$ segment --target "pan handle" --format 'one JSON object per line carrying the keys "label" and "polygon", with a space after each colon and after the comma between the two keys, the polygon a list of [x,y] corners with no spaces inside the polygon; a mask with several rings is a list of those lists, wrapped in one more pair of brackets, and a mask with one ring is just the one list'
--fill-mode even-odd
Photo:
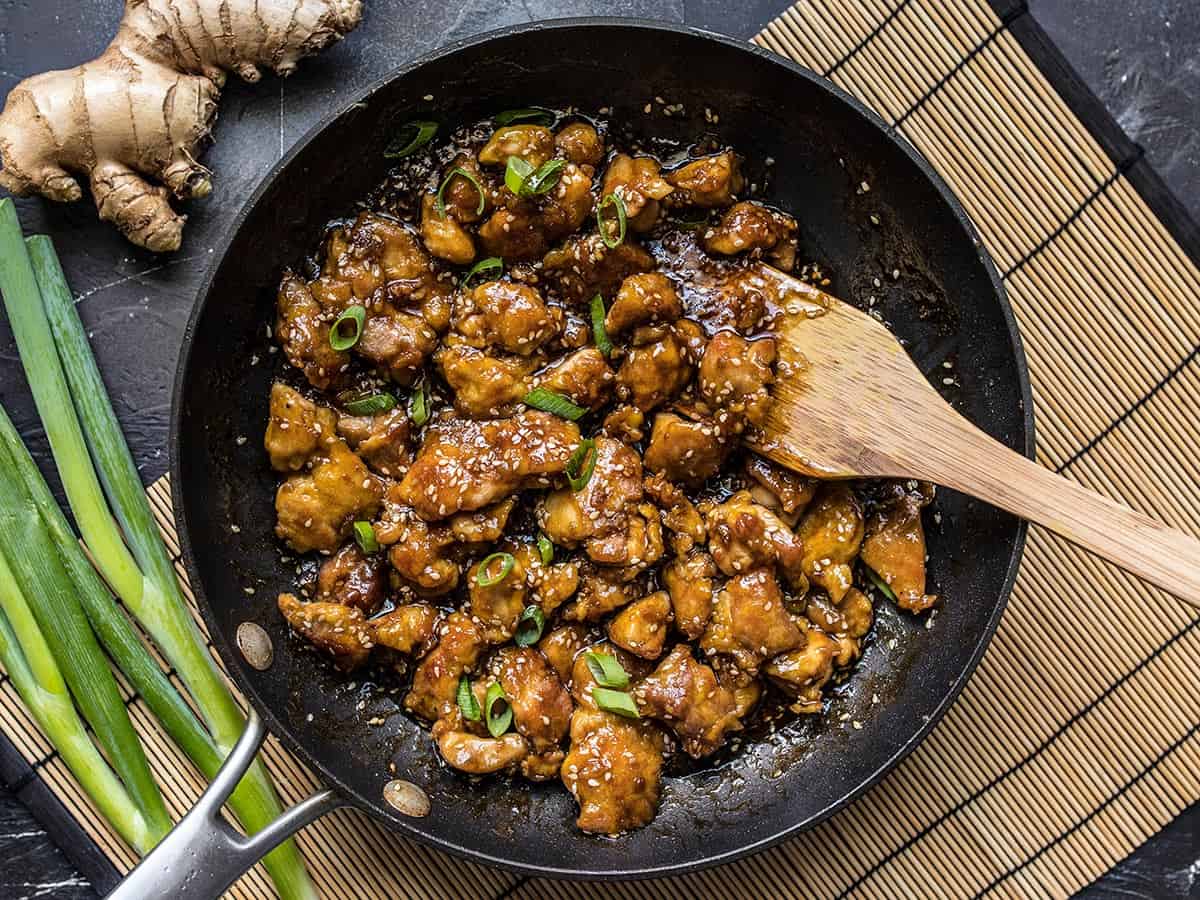
{"label": "pan handle", "polygon": [[221,814],[222,807],[253,761],[266,735],[266,727],[251,708],[244,732],[210,785],[192,809],[109,895],[109,900],[142,900],[159,896],[176,900],[211,900],[218,897],[267,853],[298,830],[326,813],[344,804],[332,790],[321,791],[287,810],[260,831],[248,837],[237,832]]}

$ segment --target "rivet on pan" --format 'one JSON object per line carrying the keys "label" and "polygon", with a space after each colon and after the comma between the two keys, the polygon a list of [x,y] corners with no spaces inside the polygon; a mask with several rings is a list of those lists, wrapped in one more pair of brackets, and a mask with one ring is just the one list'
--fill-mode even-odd
{"label": "rivet on pan", "polygon": [[431,802],[425,791],[411,782],[399,779],[393,779],[386,784],[383,789],[383,796],[386,802],[403,815],[411,817],[424,817],[428,815],[431,809]]}
{"label": "rivet on pan", "polygon": [[243,656],[252,667],[263,672],[273,664],[273,645],[271,639],[264,629],[256,623],[245,621],[240,624],[236,631],[236,643]]}

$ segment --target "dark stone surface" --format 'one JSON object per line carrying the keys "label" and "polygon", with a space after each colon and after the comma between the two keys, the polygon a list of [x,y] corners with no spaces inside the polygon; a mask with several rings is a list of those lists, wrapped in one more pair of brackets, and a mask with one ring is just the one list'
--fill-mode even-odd
{"label": "dark stone surface", "polygon": [[[211,246],[243,199],[284,150],[318,118],[358,88],[403,61],[452,39],[525,20],[584,14],[636,15],[682,22],[748,38],[787,5],[787,0],[760,0],[739,4],[706,0],[611,0],[607,3],[561,0],[473,0],[454,4],[369,0],[366,23],[350,39],[319,58],[307,60],[286,84],[270,77],[256,87],[232,83],[223,99],[216,143],[204,160],[218,173],[215,196],[193,207],[183,250],[162,259],[127,245],[84,204],[67,207],[22,200],[18,208],[26,230],[53,234],[128,438],[147,483],[165,472],[169,396],[182,330]],[[1129,134],[1146,147],[1150,161],[1195,216],[1200,213],[1200,6],[1194,0],[1031,0],[1032,12]],[[120,16],[121,0],[0,0],[0,94],[33,71],[69,66],[98,53]],[[89,898],[95,895],[16,798],[0,790],[0,898]],[[1082,895],[1089,898],[1194,896],[1200,867],[1199,805],[1193,807]],[[49,458],[6,325],[0,325],[0,398],[40,460]]]}

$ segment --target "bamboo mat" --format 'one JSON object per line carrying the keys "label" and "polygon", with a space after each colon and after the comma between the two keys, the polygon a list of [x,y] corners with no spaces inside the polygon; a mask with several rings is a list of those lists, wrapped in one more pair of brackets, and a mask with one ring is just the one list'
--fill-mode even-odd
{"label": "bamboo mat", "polygon": [[[1002,626],[963,695],[925,742],[876,788],[832,820],[773,850],[715,870],[653,882],[593,885],[522,878],[462,862],[392,836],[357,812],[339,810],[298,838],[324,895],[472,898],[611,897],[1064,897],[1092,881],[1200,797],[1200,701],[1197,696],[1198,620],[1186,606],[1035,528]],[[1032,370],[1041,463],[1184,530],[1200,534],[1200,272],[1132,184],[1127,171],[1137,161],[1092,134],[1050,84],[1014,35],[1023,5],[998,14],[983,0],[827,0],[799,3],[759,35],[757,43],[826,75],[875,109],[931,161],[965,203],[1007,284]],[[4,680],[0,685],[0,727],[59,802],[119,871],[135,858],[101,822]],[[195,772],[157,729],[139,698],[129,701],[175,815],[182,814],[200,790]],[[272,740],[264,752],[287,801],[296,801],[319,785]],[[175,543],[167,485],[161,481],[149,490],[170,544]],[[256,871],[237,884],[237,897],[270,897],[266,880]]]}

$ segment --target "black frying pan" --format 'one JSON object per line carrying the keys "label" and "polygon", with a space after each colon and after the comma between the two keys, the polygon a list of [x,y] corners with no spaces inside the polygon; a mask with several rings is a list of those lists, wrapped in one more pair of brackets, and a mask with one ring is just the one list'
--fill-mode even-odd
{"label": "black frying pan", "polygon": [[[946,600],[931,628],[884,605],[863,660],[826,715],[797,722],[710,767],[667,779],[660,814],[649,827],[615,839],[591,837],[574,828],[574,802],[561,785],[492,780],[475,784],[438,764],[431,740],[394,702],[333,671],[288,634],[274,599],[295,580],[272,533],[275,480],[261,448],[272,371],[266,335],[280,270],[312,250],[327,220],[347,213],[387,172],[382,150],[408,118],[436,119],[448,127],[517,106],[611,108],[614,122],[687,143],[708,132],[744,153],[757,180],[775,159],[769,197],[800,220],[802,257],[825,263],[835,295],[862,303],[869,295],[939,385],[941,360],[953,359],[960,384],[950,396],[970,419],[1020,452],[1033,448],[1030,390],[1014,319],[994,270],[957,200],[916,150],[857,101],[809,71],[742,42],[659,23],[589,18],[517,27],[456,44],[405,66],[313,130],[274,168],[234,222],[208,276],[186,332],[175,390],[172,426],[172,484],[184,560],[217,649],[240,687],[274,734],[343,798],[402,834],[467,857],[538,875],[611,879],[677,873],[734,859],[819,822],[855,798],[913,749],[953,701],[980,657],[1001,615],[1020,557],[1025,527],[1015,518],[945,490],[935,505],[941,524],[928,520],[931,583]],[[434,814],[418,819],[404,818],[381,798],[390,765],[428,792]],[[274,640],[274,664],[263,673],[250,667],[235,647],[235,631],[244,620],[259,623]],[[642,112],[656,95],[685,107],[680,118]],[[388,718],[384,728],[366,725],[372,715]]]}

